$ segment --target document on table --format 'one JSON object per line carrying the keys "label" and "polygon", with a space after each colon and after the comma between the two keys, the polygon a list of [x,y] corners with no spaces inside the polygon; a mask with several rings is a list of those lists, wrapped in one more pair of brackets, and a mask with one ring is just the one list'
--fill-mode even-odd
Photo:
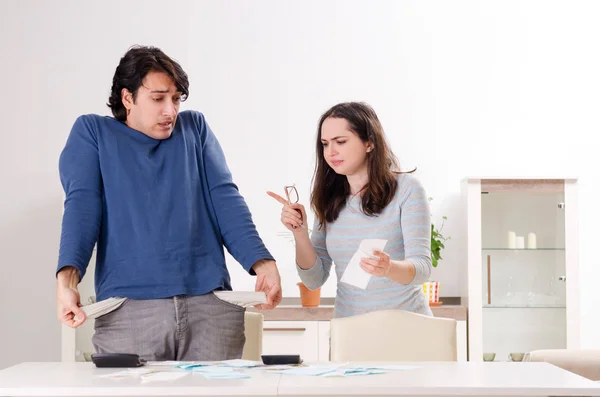
{"label": "document on table", "polygon": [[333,364],[329,365],[311,365],[277,371],[277,373],[288,375],[313,376],[328,377],[342,377],[368,375],[383,374],[392,371],[396,371],[411,370],[419,368],[418,366],[406,365],[390,365],[368,366],[348,366],[345,364]]}
{"label": "document on table", "polygon": [[366,239],[361,241],[358,249],[349,262],[343,275],[340,281],[357,287],[365,290],[372,276],[361,268],[360,261],[363,258],[378,258],[372,253],[377,250],[382,252],[388,240],[382,239]]}

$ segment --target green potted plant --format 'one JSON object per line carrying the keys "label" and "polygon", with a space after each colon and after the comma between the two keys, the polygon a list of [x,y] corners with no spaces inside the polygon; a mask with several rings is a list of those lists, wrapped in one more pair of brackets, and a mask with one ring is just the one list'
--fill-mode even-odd
{"label": "green potted plant", "polygon": [[442,224],[438,230],[432,222],[431,227],[431,252],[432,266],[437,267],[439,260],[442,259],[441,254],[441,250],[445,248],[444,243],[451,238],[442,235],[442,230],[447,217],[443,215],[442,220]]}
{"label": "green potted plant", "polygon": [[[437,229],[432,221],[431,226],[431,240],[430,245],[432,265],[433,267],[437,267],[440,259],[442,259],[441,252],[445,247],[445,242],[451,238],[449,237],[445,237],[442,232],[447,217],[443,215],[441,226]],[[439,301],[439,282],[433,281],[428,281],[423,286],[424,293],[428,296],[430,306],[439,306],[442,302]],[[432,198],[427,199],[431,202]]]}
{"label": "green potted plant", "polygon": [[[442,216],[442,223],[438,230],[432,221],[431,226],[431,241],[430,245],[432,264],[433,267],[437,267],[439,260],[444,258],[441,257],[441,252],[445,247],[444,243],[451,238],[449,237],[445,237],[442,233],[445,221],[447,220],[447,216]],[[431,196],[427,199],[430,203],[433,199]]]}

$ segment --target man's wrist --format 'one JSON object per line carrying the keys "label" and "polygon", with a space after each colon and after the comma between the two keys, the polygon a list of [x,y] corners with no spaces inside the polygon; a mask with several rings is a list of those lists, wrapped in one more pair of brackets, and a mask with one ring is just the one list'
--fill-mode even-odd
{"label": "man's wrist", "polygon": [[65,287],[76,288],[80,280],[80,274],[78,269],[72,266],[68,266],[63,268],[58,272],[57,277],[57,282],[60,287]]}
{"label": "man's wrist", "polygon": [[274,260],[270,259],[263,259],[256,261],[252,266],[252,270],[257,274],[263,273],[271,271],[276,268],[276,264]]}

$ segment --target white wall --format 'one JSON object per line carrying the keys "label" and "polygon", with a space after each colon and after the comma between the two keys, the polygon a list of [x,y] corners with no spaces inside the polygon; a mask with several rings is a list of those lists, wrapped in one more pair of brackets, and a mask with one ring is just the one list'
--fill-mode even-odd
{"label": "white wall", "polygon": [[[452,238],[433,277],[442,283],[442,296],[459,295],[459,264],[466,256],[458,247],[465,236],[458,218],[460,179],[466,176],[573,176],[580,177],[582,346],[599,348],[600,321],[591,317],[600,303],[595,284],[600,274],[595,246],[600,212],[597,205],[599,164],[595,142],[600,123],[600,54],[598,48],[600,4],[596,2],[507,1],[499,2],[461,1],[265,1],[245,2],[223,1],[174,2],[152,1],[58,1],[8,0],[0,3],[2,93],[0,97],[3,143],[0,147],[1,204],[0,209],[0,319],[0,368],[25,360],[59,360],[60,326],[55,318],[54,275],[58,246],[63,195],[58,179],[57,160],[74,119],[82,113],[108,113],[106,102],[115,66],[130,44],[154,44],[179,61],[191,77],[191,96],[183,107],[202,110],[224,146],[232,172],[253,212],[260,233],[280,262],[285,296],[298,296],[291,244],[279,235],[279,205],[263,193],[295,182],[305,203],[309,193],[317,119],[331,105],[346,100],[363,100],[371,103],[379,114],[396,154],[406,168],[418,167],[417,175],[433,198],[434,219],[448,215],[446,230]],[[253,288],[253,280],[232,266],[235,288]],[[333,297],[335,285],[331,279],[322,291]]]}

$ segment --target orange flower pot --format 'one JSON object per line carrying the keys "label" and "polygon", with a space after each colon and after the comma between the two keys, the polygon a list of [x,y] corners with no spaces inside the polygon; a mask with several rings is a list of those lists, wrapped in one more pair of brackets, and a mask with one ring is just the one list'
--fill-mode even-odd
{"label": "orange flower pot", "polygon": [[320,302],[320,288],[315,290],[311,290],[306,287],[301,281],[297,284],[300,291],[301,303],[303,307],[315,307],[319,306]]}

